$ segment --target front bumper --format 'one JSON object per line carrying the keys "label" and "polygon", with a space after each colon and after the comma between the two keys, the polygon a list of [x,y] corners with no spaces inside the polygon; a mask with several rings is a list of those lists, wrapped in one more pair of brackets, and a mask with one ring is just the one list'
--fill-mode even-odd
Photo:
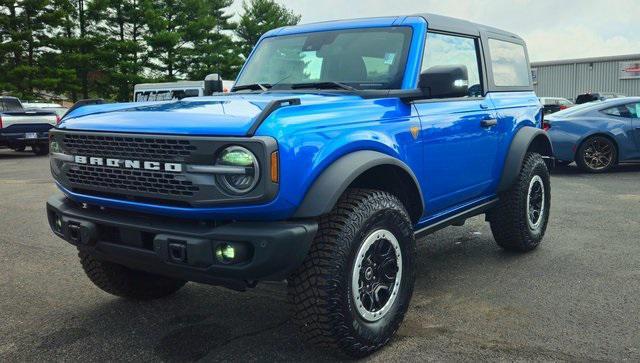
{"label": "front bumper", "polygon": [[[307,254],[318,227],[317,222],[307,220],[271,222],[233,222],[216,226],[211,222],[185,220],[81,205],[61,195],[52,197],[47,202],[47,212],[49,223],[55,234],[84,251],[88,252],[99,258],[124,265],[128,267],[185,280],[225,286],[238,289],[246,287],[249,282],[261,280],[282,280],[301,264]],[[219,261],[215,255],[216,246],[222,243],[231,243],[243,248],[246,258],[236,263],[228,264]],[[182,249],[184,258],[176,258],[175,249]]]}

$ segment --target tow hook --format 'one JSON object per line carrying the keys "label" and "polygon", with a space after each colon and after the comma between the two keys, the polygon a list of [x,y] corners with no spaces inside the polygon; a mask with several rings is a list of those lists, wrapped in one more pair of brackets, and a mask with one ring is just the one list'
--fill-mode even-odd
{"label": "tow hook", "polygon": [[71,222],[67,224],[67,226],[69,238],[72,243],[77,244],[81,243],[82,242],[81,231],[81,226],[78,224]]}
{"label": "tow hook", "polygon": [[173,243],[169,243],[168,246],[169,259],[175,263],[187,263],[187,251],[185,243]]}

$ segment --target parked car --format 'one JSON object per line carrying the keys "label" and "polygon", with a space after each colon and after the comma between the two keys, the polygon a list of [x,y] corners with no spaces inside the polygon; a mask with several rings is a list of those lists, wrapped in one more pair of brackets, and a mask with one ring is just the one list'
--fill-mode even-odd
{"label": "parked car", "polygon": [[564,98],[554,97],[539,97],[540,101],[543,106],[545,115],[560,111],[568,108],[574,106],[572,102]]}
{"label": "parked car", "polygon": [[47,203],[48,220],[54,233],[79,248],[82,266],[92,283],[111,294],[134,299],[154,299],[174,293],[189,280],[244,290],[262,281],[287,279],[296,323],[308,340],[353,356],[365,356],[385,345],[397,330],[409,305],[417,270],[416,239],[448,225],[460,225],[471,216],[485,214],[498,245],[509,251],[526,252],[535,249],[543,239],[549,217],[551,188],[547,164],[552,165],[552,149],[547,134],[541,129],[542,107],[533,91],[525,41],[511,33],[456,19],[427,14],[318,23],[280,28],[263,35],[242,69],[230,94],[165,102],[86,105],[71,111],[51,134],[52,174],[63,195],[52,196]]}
{"label": "parked car", "polygon": [[7,147],[17,151],[24,151],[28,145],[36,155],[44,155],[48,153],[48,131],[57,123],[58,119],[55,113],[50,111],[30,110],[25,110],[19,99],[14,97],[2,96],[0,99],[0,147]]}
{"label": "parked car", "polygon": [[23,102],[22,104],[25,110],[34,110],[47,111],[55,113],[58,117],[58,122],[69,109],[60,105],[55,103],[33,102]]}
{"label": "parked car", "polygon": [[620,162],[635,160],[640,160],[640,97],[629,97],[605,100],[583,104],[554,114],[545,119],[545,127],[553,145],[554,153],[559,164],[567,164],[573,161],[583,170],[595,173],[607,171]]}
{"label": "parked car", "polygon": [[588,93],[577,95],[575,104],[581,104],[600,100],[600,101],[608,99],[626,97],[625,95],[620,94],[612,92],[597,92],[593,93],[589,92]]}

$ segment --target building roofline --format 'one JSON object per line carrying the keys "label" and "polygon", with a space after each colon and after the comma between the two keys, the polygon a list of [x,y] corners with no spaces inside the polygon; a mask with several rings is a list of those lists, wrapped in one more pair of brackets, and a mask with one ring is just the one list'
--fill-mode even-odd
{"label": "building roofline", "polygon": [[545,61],[531,62],[531,67],[561,65],[580,63],[591,63],[598,62],[615,61],[636,60],[640,60],[640,54],[629,54],[627,55],[603,56],[599,57],[579,58],[574,59],[558,60]]}

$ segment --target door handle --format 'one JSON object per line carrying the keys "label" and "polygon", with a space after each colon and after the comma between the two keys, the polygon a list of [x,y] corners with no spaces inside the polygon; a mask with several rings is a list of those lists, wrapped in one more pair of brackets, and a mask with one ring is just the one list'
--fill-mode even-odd
{"label": "door handle", "polygon": [[481,126],[484,128],[488,128],[497,125],[497,119],[486,119],[481,121]]}
{"label": "door handle", "polygon": [[480,103],[480,108],[483,109],[487,109],[490,107],[486,104],[482,103]]}

